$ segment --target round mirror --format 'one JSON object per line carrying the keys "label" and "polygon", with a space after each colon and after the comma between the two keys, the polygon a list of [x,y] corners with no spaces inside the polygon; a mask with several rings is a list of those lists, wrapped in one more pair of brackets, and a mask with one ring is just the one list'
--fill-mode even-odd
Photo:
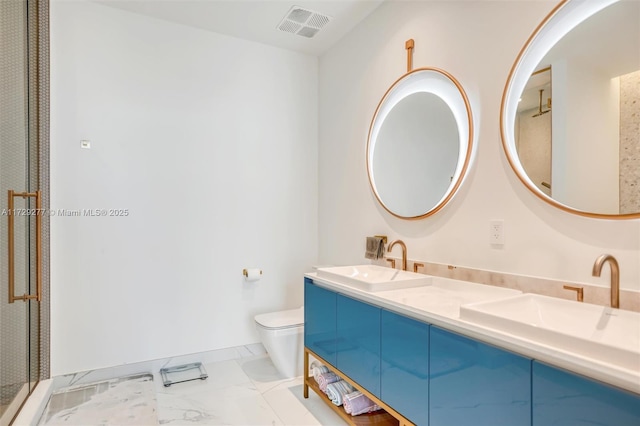
{"label": "round mirror", "polygon": [[640,218],[640,2],[611,0],[593,1],[566,0],[560,3],[540,25],[525,45],[512,68],[502,100],[501,121],[502,142],[509,162],[520,180],[539,198],[565,211],[589,217],[606,218]]}
{"label": "round mirror", "polygon": [[418,68],[404,75],[389,88],[377,108],[370,127],[367,146],[367,165],[370,184],[377,199],[386,210],[395,216],[406,219],[419,219],[430,215],[441,209],[454,194],[461,183],[470,160],[473,132],[471,111],[467,97],[461,86],[450,74],[436,68]]}

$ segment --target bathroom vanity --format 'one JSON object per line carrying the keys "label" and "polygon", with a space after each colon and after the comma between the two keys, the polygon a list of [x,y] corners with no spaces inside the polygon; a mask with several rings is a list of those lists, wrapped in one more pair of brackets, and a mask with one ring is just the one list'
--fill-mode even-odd
{"label": "bathroom vanity", "polygon": [[[488,306],[501,300],[520,300],[518,291],[436,277],[421,286],[392,290],[365,290],[321,274],[312,273],[305,276],[305,360],[310,355],[317,358],[387,410],[386,417],[353,419],[353,424],[474,425],[536,426],[593,424],[619,426],[640,424],[640,348],[627,354],[626,362],[616,363],[620,354],[613,352],[610,359],[591,359],[588,351],[576,354],[565,348],[556,348],[532,335],[521,336],[475,320],[460,318],[461,307]],[[305,373],[305,394],[310,386],[316,390],[313,379]]]}

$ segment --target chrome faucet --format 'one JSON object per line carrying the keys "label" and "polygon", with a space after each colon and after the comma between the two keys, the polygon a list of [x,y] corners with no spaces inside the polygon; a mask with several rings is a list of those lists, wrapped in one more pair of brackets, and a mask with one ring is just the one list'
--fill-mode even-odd
{"label": "chrome faucet", "polygon": [[387,252],[391,252],[392,248],[397,244],[401,245],[402,251],[402,270],[407,270],[407,248],[404,242],[400,240],[396,240],[388,245],[388,247]]}
{"label": "chrome faucet", "polygon": [[611,302],[610,300],[611,307],[615,308],[619,308],[619,266],[617,260],[611,255],[607,254],[603,254],[597,258],[593,266],[592,275],[595,277],[600,277],[603,264],[608,261],[609,261],[611,273],[610,294]]}

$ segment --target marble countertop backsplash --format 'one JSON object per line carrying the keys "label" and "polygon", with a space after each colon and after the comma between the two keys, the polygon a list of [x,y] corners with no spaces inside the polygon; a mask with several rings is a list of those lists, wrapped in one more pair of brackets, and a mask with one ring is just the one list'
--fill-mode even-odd
{"label": "marble countertop backsplash", "polygon": [[[466,281],[488,285],[519,290],[525,293],[533,293],[570,300],[576,300],[576,292],[562,288],[566,285],[584,288],[584,302],[604,306],[610,306],[610,288],[581,283],[497,272],[444,264],[432,263],[416,260],[408,260],[407,270],[413,271],[413,263],[419,263],[425,266],[418,268],[418,273]],[[640,292],[620,289],[620,309],[640,312]],[[609,275],[603,273],[603,279],[608,283]],[[390,265],[386,262],[375,263],[385,266]],[[397,266],[401,264],[400,260],[396,262]]]}

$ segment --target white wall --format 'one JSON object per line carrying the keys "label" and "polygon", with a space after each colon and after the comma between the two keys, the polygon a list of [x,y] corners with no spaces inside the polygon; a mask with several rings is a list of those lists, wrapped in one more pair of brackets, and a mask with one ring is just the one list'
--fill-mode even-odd
{"label": "white wall", "polygon": [[611,214],[618,214],[620,210],[619,205],[619,130],[620,126],[619,79],[611,79],[608,73],[573,58],[551,63],[552,70],[554,107],[553,112],[553,182],[559,190],[554,189],[553,196],[555,200],[579,210]]}
{"label": "white wall", "polygon": [[[302,275],[317,258],[317,58],[148,18],[92,3],[54,1],[51,8],[51,123],[51,206],[56,209],[129,209],[129,217],[53,217],[51,227],[52,265],[52,375],[259,342],[252,317],[259,313],[302,305]],[[245,284],[240,271],[253,265],[264,269],[263,279],[256,284]],[[81,139],[91,140],[91,150],[80,149]]]}
{"label": "white wall", "polygon": [[[556,3],[540,1],[458,1],[454,2],[386,2],[320,60],[319,223],[320,262],[338,264],[363,263],[365,235],[383,234],[406,241],[410,259],[609,286],[608,274],[600,278],[591,277],[592,264],[598,255],[607,252],[617,257],[621,267],[621,287],[640,291],[640,220],[615,221],[584,218],[555,209],[538,199],[523,186],[512,171],[502,150],[499,126],[501,97],[512,64],[530,34]],[[377,203],[368,185],[365,161],[367,131],[376,106],[388,87],[406,71],[405,39],[415,38],[414,67],[431,66],[443,68],[459,79],[470,97],[476,124],[477,154],[467,178],[453,202],[432,217],[417,221],[402,221],[385,212]],[[493,219],[504,219],[506,243],[502,249],[489,245],[489,222]]]}

